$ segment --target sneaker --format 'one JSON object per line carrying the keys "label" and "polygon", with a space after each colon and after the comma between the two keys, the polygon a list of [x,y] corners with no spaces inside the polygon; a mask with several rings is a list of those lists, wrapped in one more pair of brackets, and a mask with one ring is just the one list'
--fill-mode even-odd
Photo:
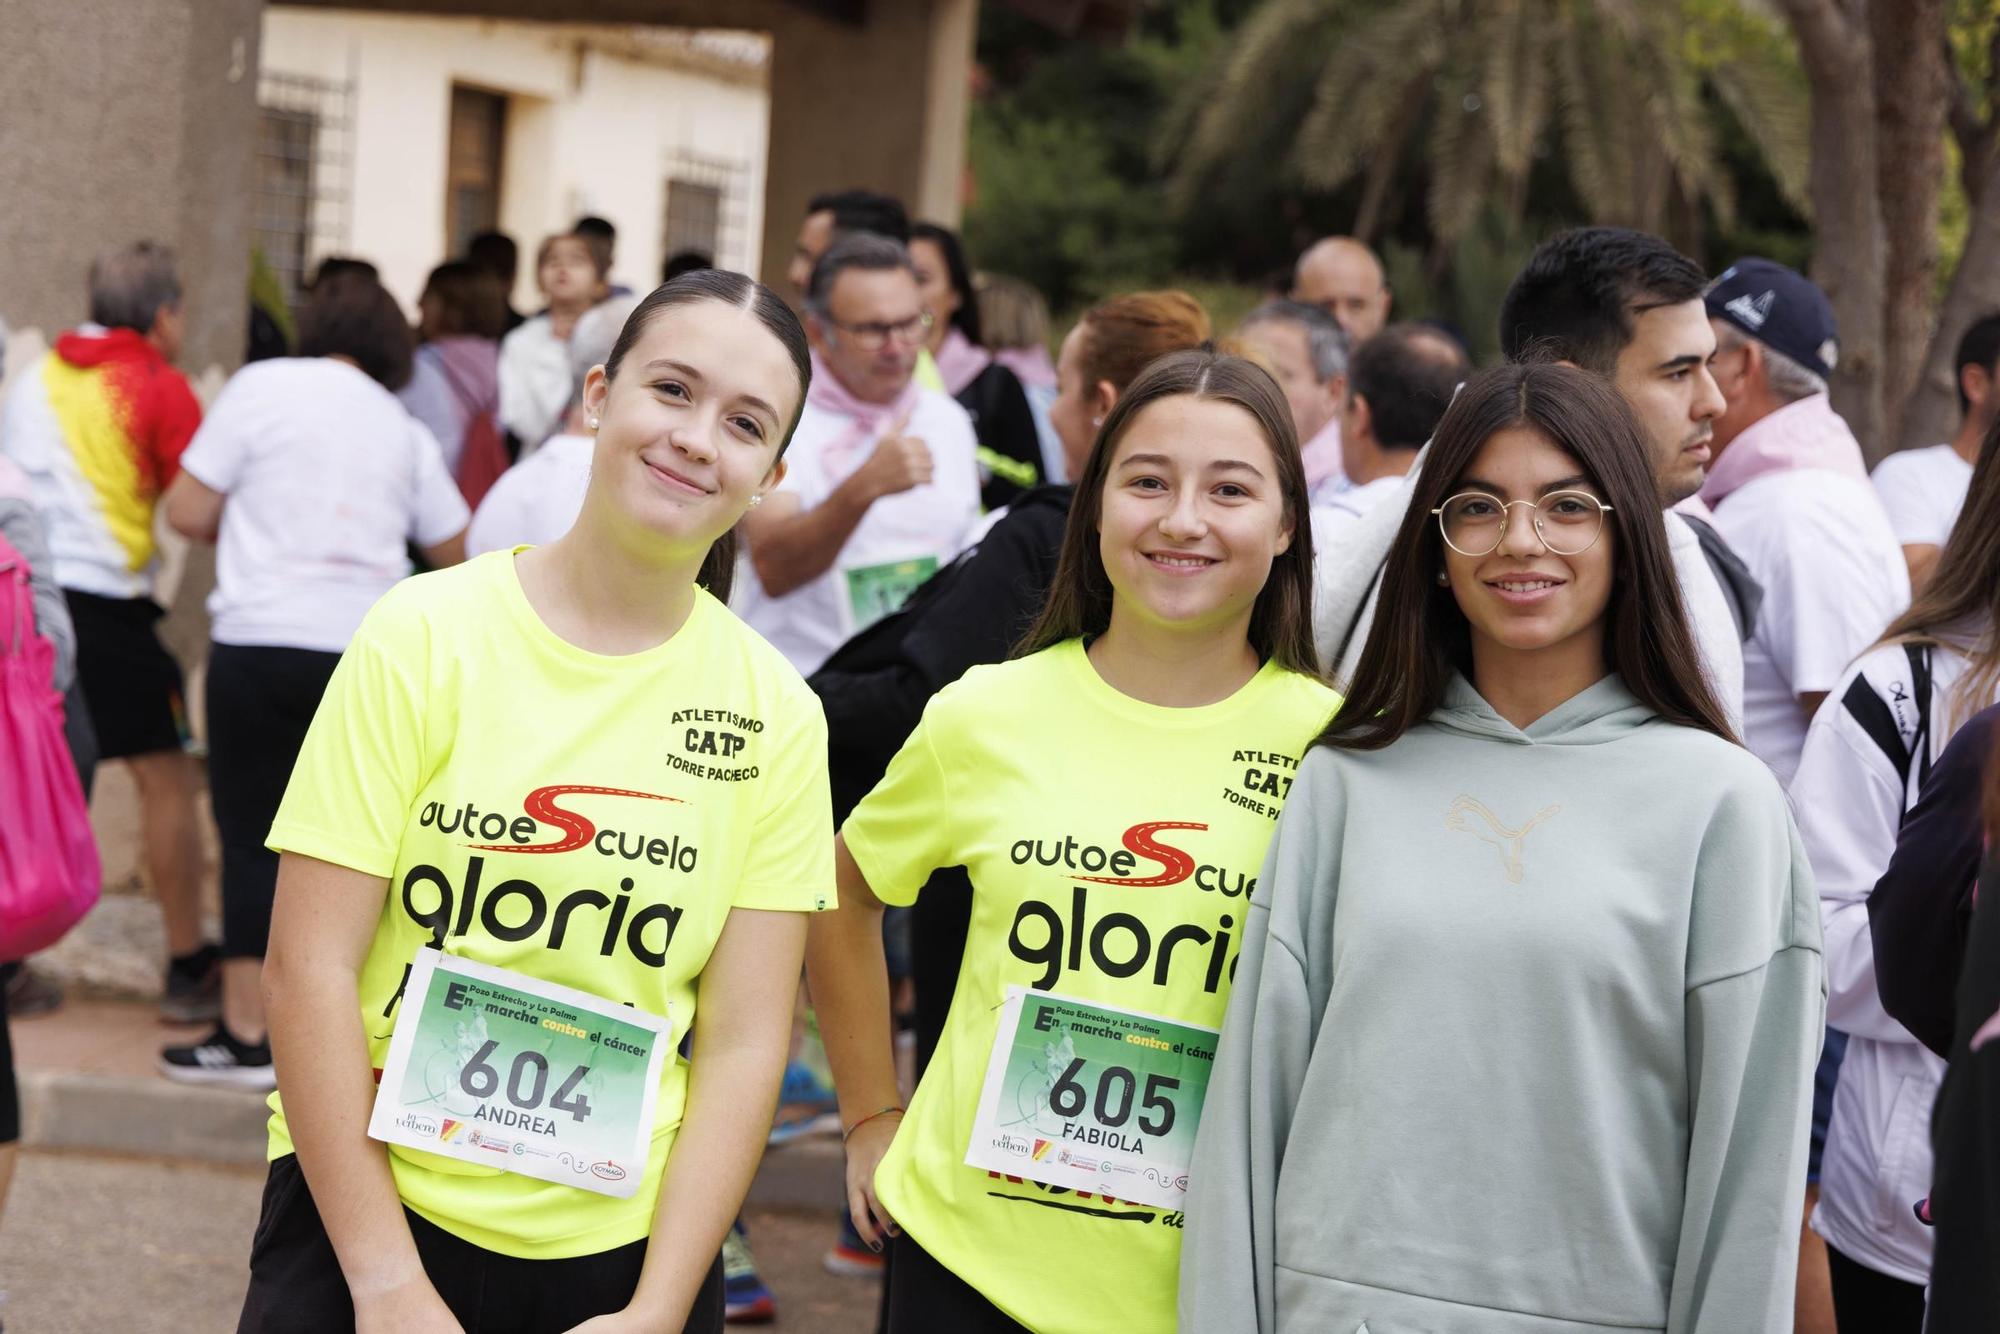
{"label": "sneaker", "polygon": [[179,1023],[198,1023],[218,1020],[220,1011],[221,975],[219,950],[212,944],[205,944],[192,953],[170,959],[159,1009],[162,1020]]}
{"label": "sneaker", "polygon": [[725,1324],[765,1324],[776,1319],[775,1299],[758,1274],[743,1225],[738,1220],[725,1236],[722,1250],[725,1284]]}
{"label": "sneaker", "polygon": [[268,1042],[249,1044],[240,1041],[219,1023],[211,1034],[196,1045],[165,1048],[160,1059],[161,1072],[171,1079],[184,1083],[222,1085],[265,1091],[276,1088],[276,1079]]}
{"label": "sneaker", "polygon": [[796,1062],[787,1066],[780,1092],[780,1102],[766,1143],[771,1146],[779,1146],[810,1135],[840,1133],[841,1129],[836,1094],[804,1065]]}
{"label": "sneaker", "polygon": [[6,1012],[10,1019],[29,1018],[52,1012],[63,1004],[63,994],[60,984],[32,966],[23,964],[6,983]]}
{"label": "sneaker", "polygon": [[862,1278],[879,1277],[884,1271],[885,1259],[882,1254],[872,1250],[863,1242],[854,1226],[850,1213],[842,1209],[839,1235],[835,1244],[823,1257],[823,1266],[828,1272],[841,1277]]}

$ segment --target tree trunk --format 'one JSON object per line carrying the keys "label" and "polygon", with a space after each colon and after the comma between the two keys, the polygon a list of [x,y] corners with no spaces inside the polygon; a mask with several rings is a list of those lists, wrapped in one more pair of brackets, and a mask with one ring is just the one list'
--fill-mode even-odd
{"label": "tree trunk", "polygon": [[[1880,393],[1887,424],[1896,424],[1915,384],[1932,329],[1938,249],[1939,193],[1945,170],[1944,140],[1954,72],[1946,65],[1947,0],[1875,0],[1870,9],[1878,133],[1879,200],[1885,239],[1882,376]],[[1909,446],[1910,440],[1892,431],[1880,441],[1884,449]]]}
{"label": "tree trunk", "polygon": [[1877,193],[1880,180],[1872,56],[1863,0],[1779,0],[1795,33],[1809,84],[1811,122],[1809,187],[1816,238],[1812,275],[1831,300],[1838,326],[1840,353],[1832,385],[1833,404],[1851,427],[1872,463],[1885,450],[1886,426],[1882,397],[1885,236]]}
{"label": "tree trunk", "polygon": [[1902,412],[1898,437],[1903,448],[1932,444],[1949,438],[1957,426],[1959,410],[1954,362],[1958,341],[1975,319],[2000,308],[2000,171],[1989,167],[1981,173],[1981,194],[1971,202],[1972,212],[1963,253],[1943,303],[1921,374]]}

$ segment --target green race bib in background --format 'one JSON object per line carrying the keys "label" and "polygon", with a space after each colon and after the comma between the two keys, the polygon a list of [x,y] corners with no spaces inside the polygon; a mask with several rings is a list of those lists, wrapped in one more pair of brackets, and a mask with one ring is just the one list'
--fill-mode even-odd
{"label": "green race bib in background", "polygon": [[1004,1004],[965,1161],[968,1165],[1034,1181],[1170,1209],[1184,1207],[1193,1147],[1218,1036],[1215,1030],[1010,985]]}
{"label": "green race bib in background", "polygon": [[929,555],[873,565],[850,567],[842,570],[844,590],[843,610],[847,622],[843,628],[850,635],[868,627],[881,618],[901,608],[912,592],[936,571],[939,563],[937,557]]}
{"label": "green race bib in background", "polygon": [[368,1134],[387,1143],[621,1198],[635,1194],[646,1169],[662,1061],[672,1054],[672,1021],[571,988],[423,948],[417,950],[379,1084]]}

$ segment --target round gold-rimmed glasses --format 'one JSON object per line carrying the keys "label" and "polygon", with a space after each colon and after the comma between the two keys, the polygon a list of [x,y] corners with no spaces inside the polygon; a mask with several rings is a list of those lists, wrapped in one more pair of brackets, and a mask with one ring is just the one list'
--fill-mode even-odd
{"label": "round gold-rimmed glasses", "polygon": [[1431,512],[1437,517],[1444,540],[1454,551],[1469,557],[1483,557],[1497,550],[1505,536],[1512,507],[1519,505],[1531,509],[1536,535],[1543,546],[1553,554],[1568,556],[1583,554],[1597,541],[1603,531],[1604,517],[1613,507],[1588,492],[1566,490],[1549,493],[1536,501],[1504,501],[1483,491],[1465,491],[1452,496]]}

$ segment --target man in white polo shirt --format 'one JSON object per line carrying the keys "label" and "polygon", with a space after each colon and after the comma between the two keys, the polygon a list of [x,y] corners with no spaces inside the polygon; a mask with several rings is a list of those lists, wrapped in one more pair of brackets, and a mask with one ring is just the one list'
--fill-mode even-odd
{"label": "man in white polo shirt", "polygon": [[1874,467],[1872,480],[1906,560],[1913,589],[1919,592],[1936,563],[1965,500],[1980,447],[2000,412],[2000,311],[1977,320],[1960,339],[1953,367],[1963,418],[1955,435],[1947,443],[1890,454]]}
{"label": "man in white polo shirt", "polygon": [[808,676],[845,640],[900,605],[913,589],[960,549],[980,515],[975,431],[965,411],[945,393],[917,386],[914,374],[926,322],[914,269],[902,244],[860,232],[837,240],[817,262],[807,288],[807,333],[813,349],[813,382],[789,451],[786,477],[742,523],[749,571],[737,582],[736,611]]}
{"label": "man in white polo shirt", "polygon": [[1769,260],[1752,258],[1735,263],[1709,290],[1704,300],[1718,344],[1711,370],[1727,406],[1714,423],[1714,458],[1701,492],[1723,534],[1765,591],[1745,657],[1745,743],[1789,786],[1812,715],[1851,661],[1867,648],[1910,600],[1909,580],[1902,553],[1868,478],[1859,445],[1829,401],[1826,380],[1838,355],[1835,322],[1826,295],[1804,277]]}

